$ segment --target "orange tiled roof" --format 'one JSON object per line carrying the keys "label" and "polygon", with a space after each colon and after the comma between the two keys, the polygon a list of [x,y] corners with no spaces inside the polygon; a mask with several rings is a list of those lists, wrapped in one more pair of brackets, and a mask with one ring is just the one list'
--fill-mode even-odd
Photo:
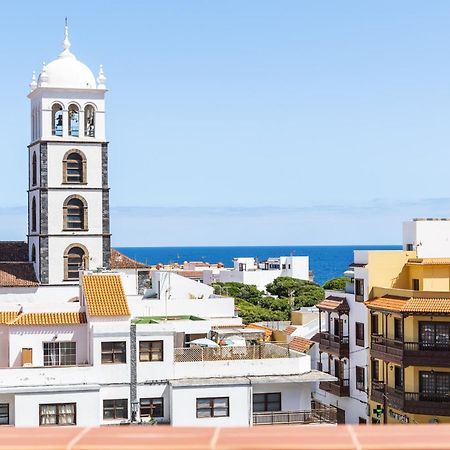
{"label": "orange tiled roof", "polygon": [[197,270],[199,271],[193,271],[183,270],[179,270],[181,271],[177,271],[176,274],[189,278],[202,278],[203,276],[203,271]]}
{"label": "orange tiled roof", "polygon": [[373,309],[413,314],[416,313],[450,314],[450,296],[447,298],[427,298],[411,297],[413,298],[386,295],[382,297],[364,302],[369,309]]}
{"label": "orange tiled roof", "polygon": [[111,249],[111,269],[132,269],[145,268],[150,269],[150,266],[143,263],[137,261],[121,253],[115,249]]}
{"label": "orange tiled roof", "polygon": [[295,336],[290,342],[289,345],[289,349],[292,350],[303,353],[305,353],[310,349],[313,344],[314,346],[314,342],[308,339],[299,336]]}
{"label": "orange tiled roof", "polygon": [[86,314],[78,312],[48,312],[46,313],[26,313],[18,315],[15,319],[10,322],[10,325],[63,325],[82,324],[87,323]]}
{"label": "orange tiled roof", "polygon": [[12,321],[13,321],[18,317],[19,313],[15,311],[3,311],[1,312],[0,313],[0,324],[8,324]]}
{"label": "orange tiled roof", "polygon": [[324,300],[316,305],[318,309],[323,309],[331,311],[344,311],[342,312],[349,311],[350,308],[346,299],[347,298],[333,296],[329,296]]}
{"label": "orange tiled roof", "polygon": [[450,258],[409,258],[407,264],[410,265],[450,265]]}
{"label": "orange tiled roof", "polygon": [[32,263],[24,262],[0,262],[0,287],[17,287],[38,286],[38,281],[37,281],[33,265]]}
{"label": "orange tiled roof", "polygon": [[88,312],[90,316],[129,316],[130,314],[126,297],[123,288],[120,275],[84,275],[82,278],[82,284]]}
{"label": "orange tiled roof", "polygon": [[285,334],[290,335],[296,331],[296,327],[294,326],[289,326],[284,330]]}

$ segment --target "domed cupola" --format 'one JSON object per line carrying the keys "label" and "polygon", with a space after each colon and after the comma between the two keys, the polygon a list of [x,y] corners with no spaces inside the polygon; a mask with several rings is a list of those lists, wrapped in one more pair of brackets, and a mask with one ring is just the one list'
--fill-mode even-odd
{"label": "domed cupola", "polygon": [[84,89],[96,89],[97,87],[95,78],[92,72],[85,64],[78,60],[70,50],[71,45],[69,39],[67,22],[65,28],[64,44],[63,49],[58,58],[48,64],[44,65],[44,69],[39,76],[37,83],[37,87]]}

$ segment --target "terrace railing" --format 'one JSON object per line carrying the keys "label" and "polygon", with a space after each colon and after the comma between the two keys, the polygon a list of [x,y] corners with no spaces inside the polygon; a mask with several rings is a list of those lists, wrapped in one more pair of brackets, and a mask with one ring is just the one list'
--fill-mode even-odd
{"label": "terrace railing", "polygon": [[175,362],[192,362],[213,361],[236,360],[250,360],[261,359],[286,358],[290,357],[288,345],[285,343],[264,343],[264,344],[241,346],[223,346],[211,348],[196,347],[182,348],[176,348],[174,351],[174,358]]}
{"label": "terrace railing", "polygon": [[258,412],[253,414],[253,425],[269,425],[292,424],[305,424],[320,423],[337,424],[337,412],[335,408],[327,407],[329,408],[312,409],[308,411],[287,411],[265,412]]}

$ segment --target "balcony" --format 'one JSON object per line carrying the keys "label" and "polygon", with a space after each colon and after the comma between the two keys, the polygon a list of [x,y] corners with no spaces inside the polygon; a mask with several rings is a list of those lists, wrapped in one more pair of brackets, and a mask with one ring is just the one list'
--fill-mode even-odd
{"label": "balcony", "polygon": [[337,412],[336,408],[330,407],[324,407],[319,409],[312,409],[308,411],[287,411],[265,412],[253,413],[253,425],[259,425],[306,424],[337,424]]}
{"label": "balcony", "polygon": [[332,354],[340,358],[349,356],[349,341],[348,336],[340,336],[331,334],[328,332],[321,332],[319,344],[320,344],[320,351]]}
{"label": "balcony", "polygon": [[327,382],[322,382],[319,384],[319,388],[334,395],[341,397],[349,397],[349,379],[338,379],[337,381]]}
{"label": "balcony", "polygon": [[371,392],[371,400],[378,403],[383,403],[384,401],[385,390],[385,386],[383,382],[378,380],[374,380],[372,381]]}
{"label": "balcony", "polygon": [[420,392],[405,392],[404,396],[405,400],[405,411],[410,413],[421,414],[450,416],[450,393],[442,394],[432,394]]}
{"label": "balcony", "polygon": [[371,338],[371,356],[375,358],[398,363],[402,363],[406,366],[414,365],[421,366],[429,366],[450,367],[450,343],[442,343],[404,342],[400,340],[388,339],[381,335],[377,334],[372,334]]}
{"label": "balcony", "polygon": [[243,360],[268,359],[281,358],[290,358],[288,344],[284,343],[266,343],[264,344],[252,345],[239,347],[237,346],[224,346],[209,348],[196,347],[182,348],[178,348],[174,349],[174,359],[175,363],[195,362],[214,361]]}

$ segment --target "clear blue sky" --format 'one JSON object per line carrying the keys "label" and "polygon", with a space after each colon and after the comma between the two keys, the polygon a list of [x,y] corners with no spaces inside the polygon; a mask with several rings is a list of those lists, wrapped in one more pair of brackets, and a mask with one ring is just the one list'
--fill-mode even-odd
{"label": "clear blue sky", "polygon": [[3,3],[0,17],[1,91],[0,127],[2,170],[0,181],[0,239],[23,239],[26,233],[25,211],[27,182],[26,149],[29,139],[29,105],[26,96],[32,70],[55,58],[61,49],[64,17],[68,15],[73,52],[96,73],[102,62],[108,79],[107,128],[110,145],[110,174],[113,244],[141,246],[164,245],[393,244],[401,241],[401,221],[419,216],[450,216],[450,2],[405,0],[339,1],[241,1],[129,1],[28,2],[22,1]]}

